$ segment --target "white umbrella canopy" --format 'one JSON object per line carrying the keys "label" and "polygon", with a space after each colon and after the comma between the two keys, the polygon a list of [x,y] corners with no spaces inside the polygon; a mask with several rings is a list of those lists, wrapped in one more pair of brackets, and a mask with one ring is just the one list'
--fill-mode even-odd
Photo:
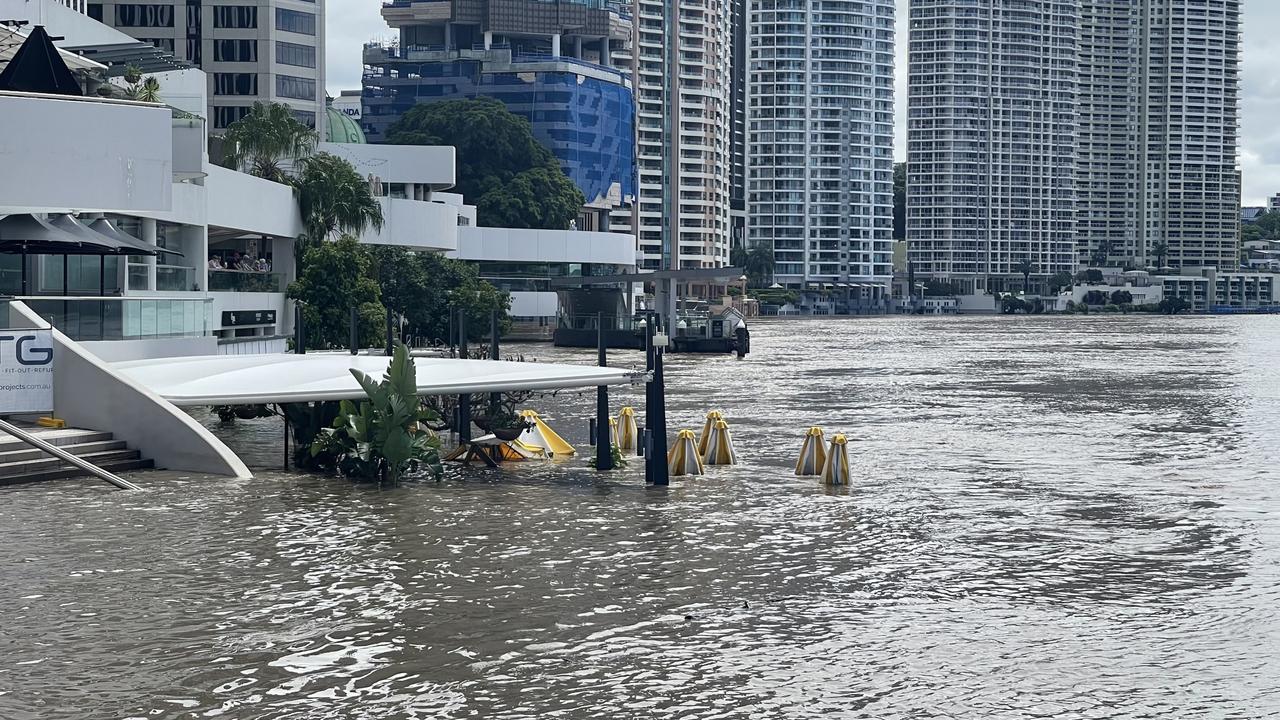
{"label": "white umbrella canopy", "polygon": [[535,410],[523,410],[520,416],[529,423],[525,430],[517,439],[522,444],[535,448],[540,448],[552,457],[562,457],[574,455],[577,451],[544,422]]}
{"label": "white umbrella canopy", "polygon": [[846,437],[842,434],[836,434],[831,439],[822,470],[823,483],[827,485],[850,485],[850,472]]}
{"label": "white umbrella canopy", "polygon": [[806,433],[799,456],[796,463],[795,472],[796,476],[815,476],[821,474],[826,457],[823,433],[822,429],[818,427],[811,427]]}
{"label": "white umbrella canopy", "polygon": [[701,456],[704,465],[736,465],[736,455],[727,423],[723,420],[717,420],[709,435],[706,447]]}
{"label": "white umbrella canopy", "polygon": [[697,453],[695,436],[693,431],[688,429],[679,431],[675,442],[668,454],[668,468],[670,476],[697,475],[702,475],[704,471],[702,463]]}

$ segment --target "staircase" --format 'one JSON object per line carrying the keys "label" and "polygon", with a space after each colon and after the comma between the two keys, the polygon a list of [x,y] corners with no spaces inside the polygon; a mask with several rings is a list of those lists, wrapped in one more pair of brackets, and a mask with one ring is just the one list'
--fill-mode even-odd
{"label": "staircase", "polygon": [[[141,458],[139,451],[127,449],[126,443],[114,439],[112,433],[78,429],[51,429],[23,428],[43,440],[108,471],[117,472],[153,468],[153,460]],[[0,430],[0,486],[7,485],[84,476],[84,472]]]}

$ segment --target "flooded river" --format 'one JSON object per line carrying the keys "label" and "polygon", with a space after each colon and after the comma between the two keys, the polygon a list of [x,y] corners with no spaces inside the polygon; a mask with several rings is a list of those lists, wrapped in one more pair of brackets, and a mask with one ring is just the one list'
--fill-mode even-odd
{"label": "flooded river", "polygon": [[[252,719],[405,718],[1255,718],[1280,715],[1280,318],[1092,317],[815,319],[755,323],[750,357],[671,357],[668,368],[671,426],[697,428],[709,408],[726,411],[744,464],[647,490],[639,463],[607,476],[586,468],[586,425],[595,394],[542,398],[529,403],[584,451],[574,462],[511,465],[498,472],[451,468],[447,480],[383,489],[268,470],[279,465],[281,428],[277,420],[239,422],[225,434],[263,472],[250,482],[157,474],[135,476],[146,492],[125,494],[85,480],[0,489],[0,718],[236,718]],[[835,492],[789,472],[803,432],[811,424],[850,435],[855,486]],[[589,360],[591,353],[530,345],[519,349],[542,360]],[[637,388],[613,399],[643,405]],[[641,362],[637,354],[617,353],[618,364]]]}

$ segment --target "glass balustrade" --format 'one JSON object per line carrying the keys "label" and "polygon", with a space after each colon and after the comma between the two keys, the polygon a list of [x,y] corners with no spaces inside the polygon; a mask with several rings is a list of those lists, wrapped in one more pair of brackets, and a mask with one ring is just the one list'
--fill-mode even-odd
{"label": "glass balustrade", "polygon": [[230,270],[209,270],[209,290],[216,292],[283,292],[285,283],[283,273]]}
{"label": "glass balustrade", "polygon": [[40,297],[19,298],[29,307],[63,333],[78,341],[121,340],[204,336],[210,332],[209,307],[212,302],[211,298],[195,298],[189,299],[134,297]]}

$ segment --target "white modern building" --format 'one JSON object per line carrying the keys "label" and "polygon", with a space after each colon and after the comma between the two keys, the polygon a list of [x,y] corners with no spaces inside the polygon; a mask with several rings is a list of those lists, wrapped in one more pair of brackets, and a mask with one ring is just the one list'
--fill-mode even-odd
{"label": "white modern building", "polygon": [[[121,31],[117,36],[103,32],[81,34],[74,44],[63,42],[59,45],[108,65],[112,75],[123,75],[126,64],[133,63],[148,73],[164,68],[171,61],[205,70],[207,108],[198,114],[207,119],[210,130],[216,134],[247,113],[256,101],[286,103],[301,120],[323,132],[325,100],[324,49],[325,25],[325,0],[262,0],[202,3],[197,0],[155,0],[148,2],[29,2],[25,0],[0,0],[0,19],[24,18],[55,29],[65,22],[64,14],[80,12],[106,26]],[[139,45],[153,46],[155,54],[148,60],[137,51]]]}
{"label": "white modern building", "polygon": [[[637,52],[635,62],[639,182],[638,223],[639,265],[644,269],[695,269],[725,267],[728,263],[731,233],[730,209],[731,157],[731,0],[689,0],[677,3],[654,0],[636,0]],[[663,28],[678,29],[668,35]]]}
{"label": "white modern building", "polygon": [[892,277],[894,17],[894,0],[847,2],[824,0],[761,0],[750,5],[747,123],[747,244],[774,248],[774,281],[794,290],[829,290],[853,312],[885,312]]}
{"label": "white modern building", "polygon": [[1018,262],[1031,261],[1035,278],[1075,269],[1077,69],[1080,3],[1075,0],[1012,3],[1001,0],[910,0],[907,237],[910,243],[909,258],[921,276],[952,283],[960,294],[993,292],[1022,285]]}
{"label": "white modern building", "polygon": [[1238,266],[1239,179],[1237,162],[1240,13],[1240,0],[1086,0],[1080,3],[1079,74],[1079,199],[1077,222],[1079,262],[1084,265],[1148,267],[1160,262],[1173,267],[1211,266],[1228,269]]}

